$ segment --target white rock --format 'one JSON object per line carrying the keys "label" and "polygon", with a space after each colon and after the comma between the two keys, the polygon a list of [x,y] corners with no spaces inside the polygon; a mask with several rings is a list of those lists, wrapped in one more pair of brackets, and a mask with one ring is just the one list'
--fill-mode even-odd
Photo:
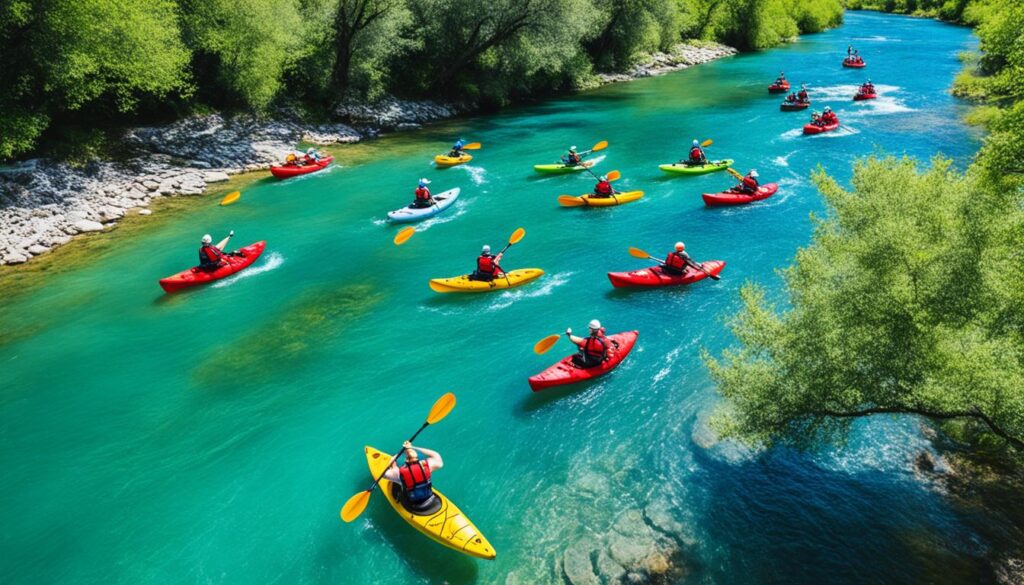
{"label": "white rock", "polygon": [[77,221],[73,224],[74,228],[80,232],[90,232],[99,231],[103,230],[103,226],[101,223],[94,221],[82,219],[82,220]]}
{"label": "white rock", "polygon": [[49,248],[38,244],[28,247],[28,252],[34,255],[37,255],[45,253],[49,251]]}
{"label": "white rock", "polygon": [[210,183],[228,181],[230,177],[229,177],[227,173],[219,171],[211,171],[203,174],[203,178],[206,183]]}
{"label": "white rock", "polygon": [[18,264],[26,262],[29,258],[29,257],[17,252],[9,252],[5,257],[4,255],[3,262],[6,264]]}
{"label": "white rock", "polygon": [[157,181],[150,179],[143,181],[142,185],[149,191],[154,191],[158,189],[160,185]]}
{"label": "white rock", "polygon": [[140,215],[147,216],[152,214],[152,210],[144,208],[143,209],[139,209],[138,214]]}

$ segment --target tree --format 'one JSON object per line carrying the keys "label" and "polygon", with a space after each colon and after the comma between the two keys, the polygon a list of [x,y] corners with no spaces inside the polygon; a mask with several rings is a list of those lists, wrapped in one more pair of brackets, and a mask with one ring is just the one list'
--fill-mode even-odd
{"label": "tree", "polygon": [[814,180],[834,211],[831,217],[816,224],[812,246],[798,252],[795,264],[784,273],[791,306],[782,312],[767,304],[762,290],[748,285],[742,295],[745,307],[730,325],[740,344],[718,359],[704,356],[726,402],[716,420],[724,434],[755,442],[810,446],[820,439],[840,440],[854,419],[882,413],[916,415],[938,421],[959,420],[1018,449],[1024,449],[1024,313],[1024,277],[1019,252],[1024,241],[1024,216],[1019,201],[998,190],[985,189],[975,174],[963,176],[952,170],[949,161],[938,159],[922,174],[911,160],[871,159],[856,164],[851,193],[820,172]]}
{"label": "tree", "polygon": [[[349,89],[353,66],[353,60],[357,53],[360,67],[368,78],[385,69],[384,61],[393,54],[398,52],[403,44],[397,31],[409,22],[409,13],[403,0],[338,0],[333,19],[333,33],[334,59],[331,78],[331,89],[338,100]],[[371,85],[364,81],[365,86]]]}

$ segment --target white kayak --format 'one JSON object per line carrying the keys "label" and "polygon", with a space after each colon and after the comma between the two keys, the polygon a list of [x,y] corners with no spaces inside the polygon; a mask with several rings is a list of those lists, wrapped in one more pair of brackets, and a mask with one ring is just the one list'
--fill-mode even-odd
{"label": "white kayak", "polygon": [[420,208],[410,205],[388,213],[388,218],[393,222],[399,223],[419,221],[439,214],[452,205],[460,194],[460,188],[455,188],[432,196],[436,204],[429,207]]}

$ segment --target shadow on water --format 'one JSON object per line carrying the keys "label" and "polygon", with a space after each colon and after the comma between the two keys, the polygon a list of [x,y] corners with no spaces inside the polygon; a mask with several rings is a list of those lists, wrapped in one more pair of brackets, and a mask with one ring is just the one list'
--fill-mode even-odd
{"label": "shadow on water", "polygon": [[601,383],[603,379],[614,374],[610,372],[605,376],[571,384],[547,388],[537,392],[532,392],[520,402],[518,408],[519,414],[528,415],[533,413],[550,405],[554,402],[584,393]]}

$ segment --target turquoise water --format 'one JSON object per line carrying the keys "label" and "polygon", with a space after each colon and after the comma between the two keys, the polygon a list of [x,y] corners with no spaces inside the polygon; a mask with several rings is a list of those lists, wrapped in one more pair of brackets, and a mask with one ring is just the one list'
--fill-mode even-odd
{"label": "turquoise water", "polygon": [[[913,423],[879,419],[859,426],[846,449],[806,455],[785,450],[757,454],[716,440],[704,422],[718,399],[698,356],[702,347],[716,353],[731,342],[722,320],[737,310],[740,285],[756,281],[778,296],[782,282],[776,273],[810,237],[810,213],[825,211],[808,175],[819,165],[844,182],[850,178],[852,158],[882,151],[927,158],[939,151],[965,165],[978,143],[960,121],[963,107],[948,95],[958,52],[976,46],[968,30],[924,20],[851,12],[844,27],[789,46],[485,117],[463,120],[363,146],[379,159],[348,166],[344,147],[334,152],[342,163],[323,173],[283,182],[261,181],[245,189],[241,203],[222,209],[211,197],[87,267],[54,276],[32,294],[0,301],[5,343],[0,346],[0,515],[0,581],[7,583],[538,583],[562,580],[562,555],[577,542],[583,547],[638,510],[671,526],[688,581],[750,583],[978,581],[987,575],[979,559],[987,545],[941,497],[915,479],[908,463],[926,443]],[[338,509],[368,481],[362,445],[394,449],[418,427],[435,398],[455,391],[459,404],[447,419],[422,433],[419,443],[441,451],[447,464],[434,481],[471,517],[499,551],[495,562],[472,560],[433,544],[404,524],[378,496],[352,525],[339,522]],[[525,379],[570,351],[565,343],[543,357],[531,353],[534,341],[569,326],[580,330],[597,317],[612,331],[639,329],[637,349],[614,374],[590,385],[531,394]],[[782,186],[778,195],[758,205],[705,210],[698,194],[731,185],[726,174],[666,179],[656,164],[677,159],[694,136],[716,140],[708,155],[732,158]],[[612,143],[598,169],[623,171],[620,190],[644,189],[640,202],[605,210],[559,209],[557,195],[586,193],[594,183],[585,176],[538,178],[529,165],[552,161],[570,143],[585,147],[604,138]],[[681,238],[695,258],[726,260],[722,279],[679,290],[612,291],[604,272],[645,266],[625,253],[631,244],[660,254]],[[229,280],[185,294],[164,297],[155,281],[192,263],[202,233],[220,237],[230,228],[239,245],[266,238],[268,251],[252,268]],[[438,296],[426,280],[468,272],[482,243],[498,246],[520,225],[528,235],[503,261],[506,268],[541,267],[543,279],[513,291],[477,296]],[[397,249],[384,213],[406,202],[419,176],[430,177],[436,191],[461,186],[461,200]],[[831,104],[849,130],[812,138],[797,135],[807,115],[781,112],[764,89],[778,71],[810,84],[817,108]],[[437,171],[429,160],[458,134],[485,144],[469,166]],[[865,73],[839,68],[840,58],[852,40],[870,64]],[[848,100],[867,73],[884,97],[861,105]]]}

